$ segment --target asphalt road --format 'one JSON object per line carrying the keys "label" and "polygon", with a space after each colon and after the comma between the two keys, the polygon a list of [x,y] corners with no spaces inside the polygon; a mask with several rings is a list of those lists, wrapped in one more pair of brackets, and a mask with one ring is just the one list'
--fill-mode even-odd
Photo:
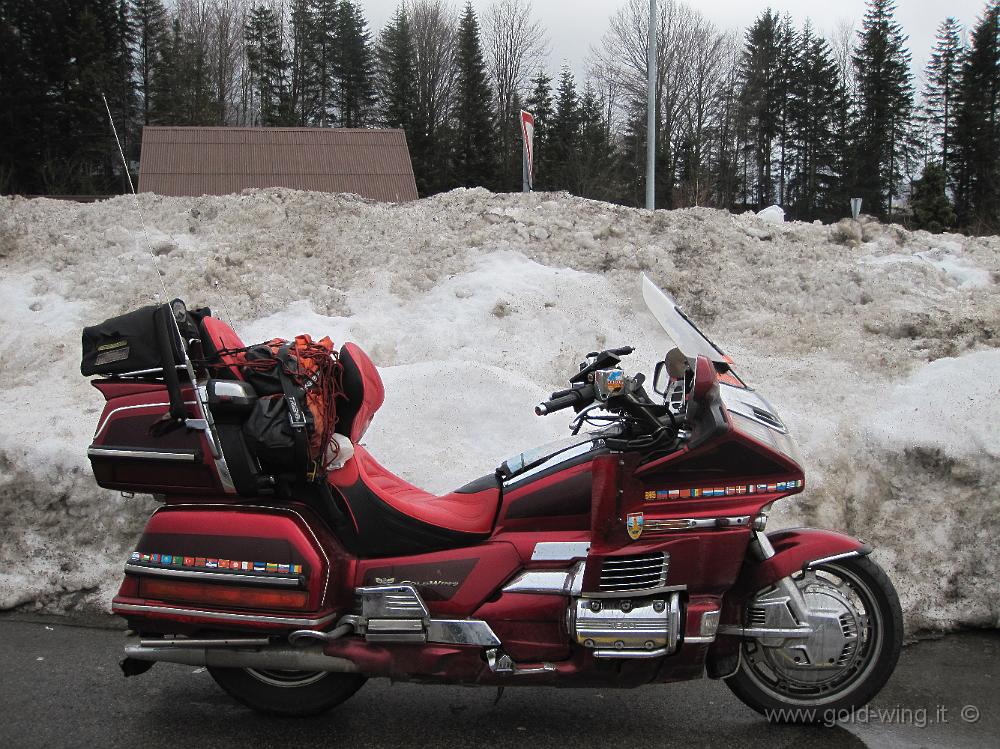
{"label": "asphalt road", "polygon": [[131,749],[172,749],[289,747],[516,747],[520,749],[701,746],[736,747],[996,747],[1000,729],[1000,632],[959,634],[906,647],[894,677],[865,714],[834,728],[772,725],[740,703],[722,683],[707,680],[632,690],[508,689],[496,705],[496,690],[458,687],[432,687],[373,680],[344,705],[320,718],[289,720],[257,715],[229,699],[202,669],[160,663],[148,673],[125,680],[118,667],[122,630],[69,626],[62,620],[0,619],[0,747],[121,747]]}

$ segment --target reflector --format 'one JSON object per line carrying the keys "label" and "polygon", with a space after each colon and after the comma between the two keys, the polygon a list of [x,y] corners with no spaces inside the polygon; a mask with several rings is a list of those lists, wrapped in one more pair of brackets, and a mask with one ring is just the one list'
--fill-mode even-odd
{"label": "reflector", "polygon": [[239,586],[187,581],[161,580],[142,577],[139,581],[139,598],[197,603],[225,607],[278,610],[305,609],[308,602],[308,593],[304,591],[294,591],[245,588]]}

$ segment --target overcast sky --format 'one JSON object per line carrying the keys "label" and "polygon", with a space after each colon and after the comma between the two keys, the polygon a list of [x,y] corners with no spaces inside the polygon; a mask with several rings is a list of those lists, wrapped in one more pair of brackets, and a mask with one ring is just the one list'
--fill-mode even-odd
{"label": "overcast sky", "polygon": [[[565,61],[580,76],[585,70],[584,62],[591,45],[598,44],[607,27],[608,19],[625,0],[532,0],[535,15],[547,29],[550,40],[549,70],[556,72]],[[754,0],[692,0],[688,3],[699,10],[723,29],[745,29],[767,7],[791,14],[798,27],[809,17],[817,29],[828,36],[842,20],[861,22],[865,7],[865,0],[783,0],[771,3]],[[950,0],[944,3],[933,0],[897,0],[897,18],[908,35],[915,73],[920,76],[929,55],[937,27],[947,14],[953,15],[968,27],[972,25],[985,7],[985,0]],[[377,32],[391,15],[399,0],[362,0],[372,30]],[[491,0],[473,0],[474,7],[480,12],[490,5]],[[452,0],[457,5],[464,5],[464,0]]]}

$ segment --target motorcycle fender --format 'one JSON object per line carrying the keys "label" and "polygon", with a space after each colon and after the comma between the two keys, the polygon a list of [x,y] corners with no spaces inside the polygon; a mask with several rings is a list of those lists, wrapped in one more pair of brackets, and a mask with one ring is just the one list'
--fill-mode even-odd
{"label": "motorcycle fender", "polygon": [[[873,550],[865,542],[835,531],[807,528],[777,530],[766,535],[775,551],[774,556],[762,561],[747,559],[739,578],[724,600],[721,622],[728,624],[737,624],[748,601],[759,591],[773,585],[783,578],[823,562],[868,555]],[[720,635],[710,648],[706,662],[709,678],[725,678],[739,669],[740,637]]]}
{"label": "motorcycle fender", "polygon": [[804,570],[820,562],[869,554],[873,549],[863,541],[835,531],[807,528],[794,528],[767,533],[767,537],[775,551],[775,555],[751,567],[749,578],[746,582],[750,592],[754,593],[793,573]]}

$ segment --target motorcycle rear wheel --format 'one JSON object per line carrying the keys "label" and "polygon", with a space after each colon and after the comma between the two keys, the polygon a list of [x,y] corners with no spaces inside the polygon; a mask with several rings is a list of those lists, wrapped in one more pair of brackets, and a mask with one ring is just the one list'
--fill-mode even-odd
{"label": "motorcycle rear wheel", "polygon": [[286,717],[303,717],[323,713],[347,700],[365,684],[367,677],[359,674],[349,673],[268,670],[248,668],[223,668],[209,667],[208,670],[215,681],[231,696],[245,705],[259,712]]}
{"label": "motorcycle rear wheel", "polygon": [[[746,705],[776,723],[831,723],[849,718],[852,713],[866,704],[880,691],[891,675],[899,658],[903,635],[901,607],[894,587],[882,569],[866,556],[822,564],[811,570],[794,575],[793,579],[806,598],[828,601],[827,606],[843,606],[842,622],[845,644],[840,657],[823,662],[822,667],[808,668],[810,641],[788,640],[782,648],[768,648],[756,640],[746,640],[741,647],[740,668],[725,681],[731,691]],[[826,644],[819,640],[816,644],[822,648]]]}

